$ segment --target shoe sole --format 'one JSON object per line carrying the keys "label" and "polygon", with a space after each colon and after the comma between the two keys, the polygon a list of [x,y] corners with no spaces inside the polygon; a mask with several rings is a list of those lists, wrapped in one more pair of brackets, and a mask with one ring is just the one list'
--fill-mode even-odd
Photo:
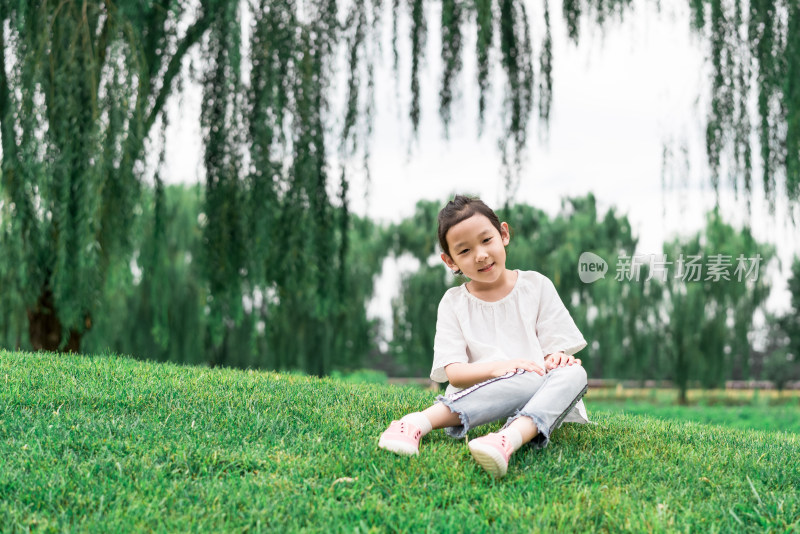
{"label": "shoe sole", "polygon": [[508,465],[500,452],[493,447],[479,443],[470,442],[469,447],[470,453],[478,464],[485,470],[493,476],[497,478],[503,477],[507,472]]}
{"label": "shoe sole", "polygon": [[385,440],[381,438],[378,445],[381,448],[400,455],[409,456],[419,455],[419,450],[406,443],[392,440]]}

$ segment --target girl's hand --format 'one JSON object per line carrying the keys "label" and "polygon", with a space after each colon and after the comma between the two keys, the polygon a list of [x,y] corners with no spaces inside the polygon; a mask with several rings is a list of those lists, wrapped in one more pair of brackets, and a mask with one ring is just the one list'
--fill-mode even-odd
{"label": "girl's hand", "polygon": [[575,356],[568,355],[562,352],[559,352],[548,355],[545,359],[545,366],[548,371],[561,367],[569,366],[574,364],[581,365],[581,360],[573,357]]}
{"label": "girl's hand", "polygon": [[519,369],[530,372],[534,372],[540,375],[544,375],[546,371],[536,364],[528,360],[520,359],[515,359],[506,361],[496,362],[496,366],[492,372],[492,377],[497,377],[502,376],[510,372],[515,372]]}

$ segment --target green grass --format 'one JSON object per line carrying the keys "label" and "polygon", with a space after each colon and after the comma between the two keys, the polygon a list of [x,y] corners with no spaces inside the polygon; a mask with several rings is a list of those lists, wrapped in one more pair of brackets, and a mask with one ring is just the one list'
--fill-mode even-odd
{"label": "green grass", "polygon": [[607,400],[595,401],[586,400],[594,411],[643,415],[665,420],[671,419],[717,425],[742,430],[758,430],[776,432],[791,432],[800,435],[800,406],[789,404],[770,405],[758,403],[750,405],[735,405],[731,406],[717,405],[703,405],[679,406],[672,404],[666,405],[643,401],[611,401]]}
{"label": "green grass", "polygon": [[607,411],[592,412],[597,425],[566,425],[554,433],[550,447],[542,451],[525,450],[514,455],[506,478],[494,481],[472,462],[464,442],[452,440],[437,430],[424,439],[420,457],[401,458],[377,449],[377,437],[391,419],[431,404],[435,394],[417,388],[362,384],[271,373],[155,364],[114,356],[81,356],[0,352],[0,532],[46,531],[119,532],[135,531],[228,532],[375,532],[602,531],[800,532],[800,439],[796,434],[735,429]]}

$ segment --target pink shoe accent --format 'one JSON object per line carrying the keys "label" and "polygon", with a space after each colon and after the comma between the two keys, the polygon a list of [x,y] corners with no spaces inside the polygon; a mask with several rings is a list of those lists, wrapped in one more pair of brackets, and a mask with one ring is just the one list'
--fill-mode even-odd
{"label": "pink shoe accent", "polygon": [[388,428],[380,437],[378,446],[382,448],[401,455],[418,455],[419,451],[419,444],[422,434],[421,430],[411,423],[404,421],[393,421]]}
{"label": "pink shoe accent", "polygon": [[485,436],[469,441],[468,446],[473,457],[477,463],[493,476],[499,478],[505,475],[507,471],[509,459],[513,451],[513,447],[508,438],[504,435],[497,433],[490,433]]}

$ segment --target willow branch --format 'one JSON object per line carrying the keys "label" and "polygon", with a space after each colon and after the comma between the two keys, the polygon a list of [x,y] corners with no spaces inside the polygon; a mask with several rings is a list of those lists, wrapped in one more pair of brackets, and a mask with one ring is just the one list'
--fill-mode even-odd
{"label": "willow branch", "polygon": [[6,12],[5,7],[0,7],[0,133],[2,137],[3,159],[16,159],[17,155],[16,150],[16,145],[14,141],[13,121],[7,120],[7,116],[9,105],[10,93],[8,79],[6,72],[5,49],[5,26]]}
{"label": "willow branch", "polygon": [[163,83],[157,96],[154,104],[145,122],[144,132],[149,132],[156,118],[160,112],[170,92],[173,79],[179,72],[183,58],[187,52],[202,36],[212,23],[212,16],[208,14],[203,14],[187,31],[187,32],[170,61],[164,76]]}

